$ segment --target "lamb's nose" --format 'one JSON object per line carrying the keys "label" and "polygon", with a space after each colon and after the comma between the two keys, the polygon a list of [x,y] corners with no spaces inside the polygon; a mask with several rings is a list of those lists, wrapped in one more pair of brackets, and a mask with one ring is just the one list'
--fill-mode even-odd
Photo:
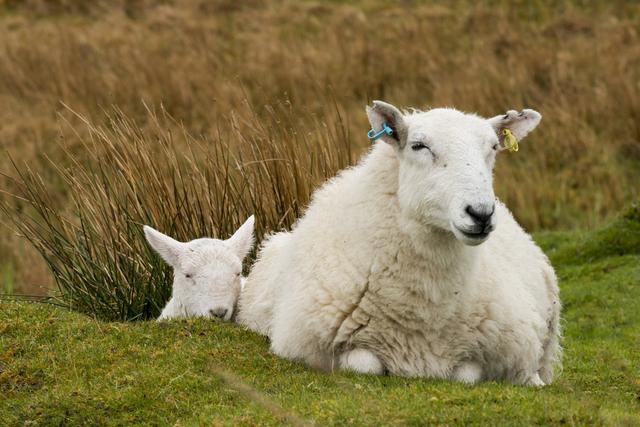
{"label": "lamb's nose", "polygon": [[495,205],[493,204],[491,205],[476,205],[476,207],[469,205],[465,208],[465,212],[471,217],[476,224],[484,227],[490,223],[493,214],[495,209]]}
{"label": "lamb's nose", "polygon": [[213,309],[209,310],[209,311],[212,316],[217,317],[223,319],[226,315],[228,311],[227,309],[223,308],[215,308],[217,309]]}

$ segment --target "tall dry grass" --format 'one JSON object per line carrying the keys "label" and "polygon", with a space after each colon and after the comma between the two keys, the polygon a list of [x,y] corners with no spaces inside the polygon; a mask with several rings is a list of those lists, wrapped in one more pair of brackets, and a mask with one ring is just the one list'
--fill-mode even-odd
{"label": "tall dry grass", "polygon": [[[3,2],[0,11],[0,144],[10,152],[23,173],[26,164],[40,177],[51,210],[77,222],[77,199],[83,191],[96,197],[92,203],[109,204],[94,191],[99,181],[75,185],[61,170],[74,164],[94,165],[98,154],[112,143],[123,153],[129,143],[154,137],[184,149],[195,141],[210,141],[216,149],[198,170],[207,174],[211,193],[196,222],[162,223],[162,214],[135,217],[157,221],[186,238],[200,232],[227,233],[242,215],[256,210],[262,223],[274,228],[288,225],[302,209],[314,187],[345,164],[352,163],[366,146],[363,107],[372,99],[385,99],[397,105],[423,108],[446,105],[490,116],[510,108],[533,107],[544,115],[543,123],[515,155],[501,156],[496,172],[496,191],[529,230],[594,225],[639,195],[640,161],[640,6],[634,2],[535,1],[531,2],[392,2],[381,0],[347,2],[275,1],[129,1],[28,0]],[[31,250],[11,233],[2,233],[0,252],[19,285],[50,284],[50,278]],[[245,196],[232,200],[221,185],[230,169],[221,167],[231,152],[239,163],[257,161],[254,168],[239,168],[248,174],[238,181],[270,188],[269,197],[256,198],[237,190]],[[288,153],[291,163],[272,176],[263,171],[272,156]],[[163,150],[153,153],[158,173],[166,180],[173,157]],[[183,169],[195,178],[183,184],[197,195],[203,175]],[[5,179],[4,190],[21,194],[25,187]],[[147,206],[155,194],[135,185]],[[10,202],[27,213],[33,213],[26,203]],[[7,157],[0,165],[5,172],[12,170]],[[246,141],[269,134],[268,142]],[[308,160],[300,147],[311,150]],[[79,114],[67,111],[61,101]]]}
{"label": "tall dry grass", "polygon": [[[108,320],[131,320],[156,317],[169,297],[172,271],[146,244],[142,231],[142,224],[150,224],[182,240],[205,236],[227,238],[254,211],[259,218],[256,235],[290,226],[300,214],[313,188],[334,172],[350,163],[350,143],[339,115],[333,114],[334,127],[318,124],[302,131],[296,123],[299,114],[286,105],[268,109],[260,119],[251,111],[253,119],[243,120],[233,115],[207,139],[194,138],[163,111],[148,111],[148,125],[144,132],[121,111],[111,112],[104,126],[95,126],[78,115],[87,136],[60,144],[67,167],[55,163],[51,165],[69,192],[71,212],[55,208],[55,193],[37,172],[25,165],[13,165],[17,176],[11,183],[17,188],[18,202],[25,204],[26,212],[5,204],[4,211],[18,231],[26,237],[45,260],[53,274],[59,291],[58,302],[83,312]],[[73,152],[75,142],[81,145],[80,154]],[[71,127],[71,134],[80,135],[79,129]]]}

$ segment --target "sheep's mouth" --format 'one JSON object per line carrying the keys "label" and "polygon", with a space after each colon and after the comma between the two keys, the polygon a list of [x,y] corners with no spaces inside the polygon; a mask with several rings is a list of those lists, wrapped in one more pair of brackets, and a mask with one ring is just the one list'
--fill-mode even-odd
{"label": "sheep's mouth", "polygon": [[482,231],[477,233],[468,232],[458,229],[463,236],[469,239],[482,240],[486,239],[489,236],[490,232],[486,232]]}
{"label": "sheep's mouth", "polygon": [[482,243],[486,240],[493,229],[493,227],[481,229],[477,232],[473,232],[468,230],[464,230],[452,224],[453,225],[452,230],[455,237],[460,241],[466,245],[473,246],[478,245]]}

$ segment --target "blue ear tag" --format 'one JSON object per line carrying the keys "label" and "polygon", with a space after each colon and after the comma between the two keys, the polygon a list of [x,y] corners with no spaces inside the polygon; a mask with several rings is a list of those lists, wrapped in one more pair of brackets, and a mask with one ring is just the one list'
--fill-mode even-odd
{"label": "blue ear tag", "polygon": [[388,126],[386,122],[382,124],[382,130],[376,133],[374,129],[370,130],[367,135],[369,140],[372,142],[378,139],[384,135],[389,135],[389,136],[393,134],[393,130]]}

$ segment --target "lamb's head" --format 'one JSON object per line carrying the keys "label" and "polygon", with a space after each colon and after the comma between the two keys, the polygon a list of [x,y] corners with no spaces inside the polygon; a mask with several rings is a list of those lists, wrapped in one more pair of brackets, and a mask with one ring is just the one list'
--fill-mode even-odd
{"label": "lamb's head", "polygon": [[521,140],[538,125],[542,116],[534,110],[513,111],[488,119],[472,114],[466,114],[454,109],[434,109],[424,112],[403,113],[392,105],[379,101],[374,101],[373,105],[366,110],[372,127],[376,132],[382,129],[384,122],[391,128],[392,134],[383,134],[381,139],[395,148],[399,162],[399,182],[398,195],[402,209],[415,220],[428,225],[451,231],[458,240],[468,245],[476,245],[485,241],[496,226],[494,211],[495,205],[492,177],[496,154],[505,149],[504,130],[508,130],[517,140]]}
{"label": "lamb's head", "polygon": [[254,217],[250,216],[228,241],[209,238],[196,239],[185,243],[177,241],[148,226],[143,227],[148,242],[154,249],[174,270],[172,296],[181,306],[184,311],[184,316],[193,317],[217,317],[226,320],[231,319],[241,288],[242,262],[253,246]]}

